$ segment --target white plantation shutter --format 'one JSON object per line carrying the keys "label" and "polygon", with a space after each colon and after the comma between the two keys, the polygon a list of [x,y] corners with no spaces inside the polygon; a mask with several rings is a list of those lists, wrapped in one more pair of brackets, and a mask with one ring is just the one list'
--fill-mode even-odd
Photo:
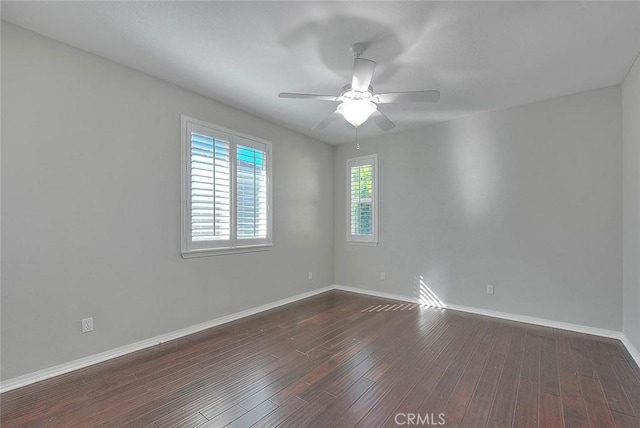
{"label": "white plantation shutter", "polygon": [[239,141],[236,148],[237,170],[237,188],[236,192],[237,238],[241,240],[260,238],[267,238],[267,219],[268,215],[267,194],[267,164],[268,160],[266,146],[262,144],[245,140]]}
{"label": "white plantation shutter", "polygon": [[377,243],[377,155],[371,155],[347,160],[347,241],[357,243],[364,243],[373,244]]}
{"label": "white plantation shutter", "polygon": [[372,217],[373,211],[372,206],[373,202],[372,187],[372,164],[357,166],[351,167],[351,235],[372,235]]}
{"label": "white plantation shutter", "polygon": [[183,170],[182,253],[184,257],[219,254],[245,249],[271,245],[270,182],[270,143],[263,140],[247,138],[213,125],[183,116],[182,121]]}
{"label": "white plantation shutter", "polygon": [[190,135],[191,141],[191,237],[192,241],[230,240],[231,231],[230,224],[231,175],[230,160],[230,142],[191,131]]}

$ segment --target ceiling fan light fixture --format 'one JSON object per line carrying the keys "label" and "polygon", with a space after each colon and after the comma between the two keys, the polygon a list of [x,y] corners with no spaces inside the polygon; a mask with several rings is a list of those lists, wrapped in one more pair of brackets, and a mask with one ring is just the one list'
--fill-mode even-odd
{"label": "ceiling fan light fixture", "polygon": [[363,124],[370,116],[373,113],[377,110],[377,106],[373,102],[364,100],[353,100],[351,101],[345,101],[338,105],[337,110],[346,120],[356,128]]}

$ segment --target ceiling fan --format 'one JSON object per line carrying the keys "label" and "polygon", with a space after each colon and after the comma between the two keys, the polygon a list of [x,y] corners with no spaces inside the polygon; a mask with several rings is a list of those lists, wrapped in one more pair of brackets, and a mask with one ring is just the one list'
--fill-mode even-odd
{"label": "ceiling fan", "polygon": [[296,93],[280,93],[279,98],[306,99],[340,102],[336,110],[332,114],[311,129],[316,130],[322,130],[340,116],[344,117],[350,124],[357,128],[367,121],[371,117],[375,124],[383,131],[388,131],[394,128],[395,124],[386,116],[377,109],[377,104],[417,102],[421,103],[428,102],[437,102],[440,98],[440,92],[436,90],[384,93],[376,94],[370,85],[376,65],[375,61],[360,58],[365,46],[356,42],[350,49],[354,57],[354,70],[351,84],[344,85],[340,96]]}

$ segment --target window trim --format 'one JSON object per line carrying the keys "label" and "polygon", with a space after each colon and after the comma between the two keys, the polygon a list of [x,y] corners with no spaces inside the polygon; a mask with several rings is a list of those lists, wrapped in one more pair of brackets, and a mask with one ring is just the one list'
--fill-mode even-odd
{"label": "window trim", "polygon": [[[183,258],[191,258],[269,250],[272,246],[272,162],[272,145],[271,141],[239,132],[181,114],[181,254]],[[230,238],[221,242],[209,241],[199,242],[195,245],[191,238],[190,210],[191,204],[190,169],[191,143],[188,132],[193,128],[203,128],[212,131],[214,137],[221,136],[229,142],[230,167],[232,180],[230,195],[231,204],[230,219]],[[266,146],[267,172],[267,238],[237,239],[237,202],[236,198],[237,184],[237,165],[236,152],[237,144],[252,143]]]}
{"label": "window trim", "polygon": [[[346,241],[349,245],[378,246],[378,157],[375,153],[354,158],[346,159]],[[373,214],[372,218],[373,224],[373,233],[371,236],[355,235],[351,235],[351,167],[356,166],[367,165],[372,164],[373,174],[372,184],[373,186],[373,205],[372,203]]]}

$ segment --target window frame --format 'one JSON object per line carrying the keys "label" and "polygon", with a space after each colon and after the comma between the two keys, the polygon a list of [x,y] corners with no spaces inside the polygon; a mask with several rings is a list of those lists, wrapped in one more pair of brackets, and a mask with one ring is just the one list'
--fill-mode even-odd
{"label": "window frame", "polygon": [[[346,161],[346,240],[347,244],[353,245],[378,246],[378,158],[377,154],[371,154],[348,159]],[[372,185],[373,189],[372,194],[372,223],[372,235],[355,235],[351,233],[351,176],[351,168],[357,166],[362,166],[364,165],[372,165]]]}
{"label": "window frame", "polygon": [[[181,254],[183,258],[201,257],[269,250],[272,246],[272,169],[272,145],[271,141],[239,132],[182,114],[181,120]],[[192,196],[191,187],[191,140],[190,135],[192,130],[229,142],[230,176],[230,235],[228,240],[192,241],[191,217]],[[237,231],[237,148],[238,144],[260,149],[265,146],[267,169],[266,173],[267,209],[267,238],[237,238]]]}

